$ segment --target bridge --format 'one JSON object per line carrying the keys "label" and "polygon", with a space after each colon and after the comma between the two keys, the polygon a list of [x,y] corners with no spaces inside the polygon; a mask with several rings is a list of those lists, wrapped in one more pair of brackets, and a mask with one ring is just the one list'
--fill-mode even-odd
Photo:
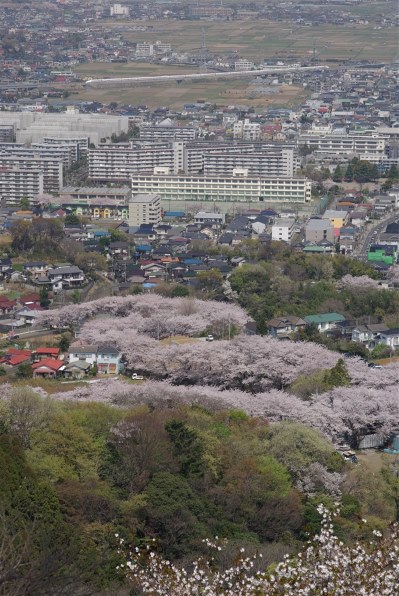
{"label": "bridge", "polygon": [[175,82],[179,84],[184,81],[230,79],[252,78],[288,72],[296,72],[319,71],[328,70],[329,66],[309,66],[305,67],[299,66],[290,66],[272,67],[272,66],[256,70],[244,71],[229,71],[198,73],[164,75],[142,76],[114,78],[107,78],[91,79],[85,82],[85,86],[96,88],[106,87],[111,88],[133,87],[142,84],[146,85]]}

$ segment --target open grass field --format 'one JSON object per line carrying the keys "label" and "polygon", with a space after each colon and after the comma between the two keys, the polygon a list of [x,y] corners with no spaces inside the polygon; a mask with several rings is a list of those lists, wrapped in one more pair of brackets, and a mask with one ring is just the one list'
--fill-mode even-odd
{"label": "open grass field", "polygon": [[112,89],[105,88],[99,89],[79,87],[72,97],[77,100],[95,100],[105,103],[115,102],[135,105],[144,104],[152,108],[163,106],[179,109],[185,104],[194,102],[200,98],[218,105],[243,104],[257,108],[284,106],[293,107],[301,103],[308,96],[308,92],[302,88],[289,85],[279,86],[278,93],[254,99],[249,99],[248,95],[251,89],[247,81],[231,80],[222,81],[207,81],[185,82],[180,85],[173,83],[150,86],[139,86],[134,88]]}

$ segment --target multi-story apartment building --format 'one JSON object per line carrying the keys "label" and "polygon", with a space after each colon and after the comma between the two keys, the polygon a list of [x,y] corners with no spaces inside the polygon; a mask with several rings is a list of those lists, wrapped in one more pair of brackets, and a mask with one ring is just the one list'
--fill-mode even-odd
{"label": "multi-story apartment building", "polygon": [[252,152],[245,153],[231,152],[228,150],[219,151],[212,149],[204,151],[203,156],[203,171],[205,176],[221,176],[232,173],[235,168],[246,168],[249,176],[265,177],[276,176],[294,177],[299,166],[297,158],[293,148],[276,147],[258,150],[252,145]]}
{"label": "multi-story apartment building", "polygon": [[15,126],[12,124],[0,124],[0,141],[1,143],[6,142],[13,142],[15,137]]}
{"label": "multi-story apartment building", "polygon": [[4,201],[6,206],[17,206],[22,199],[26,198],[32,201],[39,195],[43,193],[44,189],[44,176],[42,171],[36,170],[0,166],[0,199]]}
{"label": "multi-story apartment building", "polygon": [[234,123],[233,128],[233,135],[234,139],[240,139],[248,141],[256,141],[260,139],[261,133],[261,128],[259,123],[252,123],[248,118],[243,121],[240,120]]}
{"label": "multi-story apartment building", "polygon": [[234,202],[306,203],[311,200],[311,182],[304,178],[264,178],[247,176],[245,172],[237,170],[230,176],[216,177],[168,175],[164,173],[150,175],[142,174],[132,177],[132,193],[158,193],[163,200],[221,201]]}
{"label": "multi-story apartment building", "polygon": [[123,182],[129,181],[132,177],[139,173],[152,173],[155,167],[159,166],[169,168],[170,171],[176,174],[183,169],[183,164],[184,146],[182,142],[175,142],[153,147],[138,144],[132,147],[113,145],[109,145],[89,151],[89,178],[95,181],[104,182],[108,181]]}
{"label": "multi-story apartment building", "polygon": [[41,171],[43,174],[43,180],[44,192],[58,192],[63,184],[63,163],[60,159],[29,156],[22,157],[11,154],[4,154],[0,154],[0,168],[3,167],[10,169],[20,169],[30,171]]}
{"label": "multi-story apartment building", "polygon": [[0,144],[0,155],[9,155],[27,158],[31,157],[50,158],[61,160],[66,168],[68,168],[73,164],[71,149],[67,146],[63,147],[55,146],[48,146],[40,144],[32,144],[30,148],[23,146],[20,144]]}
{"label": "multi-story apartment building", "polygon": [[191,127],[181,127],[156,125],[146,126],[144,125],[140,127],[140,140],[157,142],[162,141],[192,141],[196,139],[198,134],[198,129]]}
{"label": "multi-story apartment building", "polygon": [[294,233],[295,221],[294,219],[279,219],[273,224],[272,229],[272,240],[290,242]]}
{"label": "multi-story apartment building", "polygon": [[139,193],[133,195],[129,201],[129,227],[136,228],[143,224],[149,224],[156,225],[161,222],[161,197],[156,193]]}
{"label": "multi-story apartment building", "polygon": [[73,147],[75,155],[74,158],[76,162],[83,157],[87,155],[89,144],[89,137],[76,137],[72,136],[70,137],[43,137],[42,143],[49,145],[68,145]]}
{"label": "multi-story apartment building", "polygon": [[299,145],[307,145],[315,151],[320,156],[324,154],[327,156],[331,154],[336,156],[345,158],[356,155],[361,159],[368,159],[373,156],[381,158],[385,155],[386,145],[386,141],[378,135],[350,134],[318,134],[307,133],[299,135]]}

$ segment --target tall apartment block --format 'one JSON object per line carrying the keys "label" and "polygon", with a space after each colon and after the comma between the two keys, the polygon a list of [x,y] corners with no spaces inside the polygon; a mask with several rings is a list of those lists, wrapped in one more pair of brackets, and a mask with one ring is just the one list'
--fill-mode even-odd
{"label": "tall apartment block", "polygon": [[36,170],[28,170],[21,168],[16,168],[0,166],[0,196],[1,202],[8,206],[17,206],[22,199],[26,198],[32,201],[39,195],[43,193],[44,189],[44,177],[43,172]]}

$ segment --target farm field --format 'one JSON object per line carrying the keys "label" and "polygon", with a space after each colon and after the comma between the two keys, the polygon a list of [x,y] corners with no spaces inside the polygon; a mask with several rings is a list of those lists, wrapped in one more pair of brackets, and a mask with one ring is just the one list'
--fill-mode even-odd
{"label": "farm field", "polygon": [[[173,48],[179,51],[200,50],[202,43],[202,31],[205,30],[205,41],[209,51],[227,54],[236,52],[254,60],[258,60],[291,56],[304,59],[312,55],[313,44],[315,43],[318,57],[321,61],[331,59],[342,61],[353,59],[363,59],[380,61],[393,59],[398,51],[398,42],[397,31],[393,28],[377,29],[373,23],[361,25],[349,23],[345,26],[336,26],[331,24],[320,26],[312,26],[298,25],[291,22],[277,22],[265,20],[231,21],[154,21],[146,31],[133,31],[134,27],[142,27],[147,23],[142,21],[106,22],[106,26],[118,31],[125,38],[133,42],[142,41],[154,42],[158,40],[171,43]],[[386,12],[388,3],[382,3]]]}
{"label": "farm field", "polygon": [[172,83],[149,86],[141,86],[120,89],[110,88],[95,89],[79,87],[72,97],[77,100],[95,100],[105,103],[114,101],[133,105],[144,104],[152,108],[163,105],[173,108],[182,108],[183,104],[195,102],[199,98],[218,105],[243,104],[257,108],[263,108],[267,106],[284,106],[293,107],[301,103],[309,95],[305,89],[291,85],[281,85],[276,93],[254,99],[247,98],[253,86],[248,85],[248,81],[231,80],[217,81],[207,81],[185,82],[179,85]]}

